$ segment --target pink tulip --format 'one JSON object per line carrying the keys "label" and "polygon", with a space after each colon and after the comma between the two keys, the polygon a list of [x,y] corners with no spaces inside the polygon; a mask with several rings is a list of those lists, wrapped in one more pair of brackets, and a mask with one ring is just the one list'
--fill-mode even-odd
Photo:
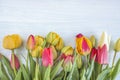
{"label": "pink tulip", "polygon": [[12,54],[11,57],[10,63],[12,68],[15,69],[19,69],[20,65],[18,58],[15,54]]}
{"label": "pink tulip", "polygon": [[72,68],[74,57],[71,55],[67,55],[67,57],[64,53],[63,55],[62,53],[61,58],[62,59],[64,60],[63,65],[63,69],[68,72],[70,72]]}
{"label": "pink tulip", "polygon": [[95,61],[99,63],[100,64],[108,64],[108,57],[107,46],[105,44],[101,47],[98,47],[98,49],[94,48],[93,47],[90,57],[92,60],[95,55],[96,55]]}
{"label": "pink tulip", "polygon": [[35,45],[35,37],[32,35],[31,34],[28,38],[27,43],[27,48],[30,50],[34,49]]}
{"label": "pink tulip", "polygon": [[51,67],[53,64],[53,57],[52,48],[46,48],[43,50],[42,57],[42,62],[43,66],[47,67],[48,66],[50,65]]}
{"label": "pink tulip", "polygon": [[98,47],[98,63],[103,64],[108,64],[108,56],[107,47],[104,43],[103,47],[99,48],[101,47]]}

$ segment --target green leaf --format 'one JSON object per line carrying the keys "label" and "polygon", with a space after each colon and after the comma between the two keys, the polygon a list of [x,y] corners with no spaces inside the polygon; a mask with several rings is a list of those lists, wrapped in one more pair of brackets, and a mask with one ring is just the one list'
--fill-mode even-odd
{"label": "green leaf", "polygon": [[31,55],[29,55],[30,63],[30,74],[32,78],[32,80],[35,76],[35,68],[36,64]]}
{"label": "green leaf", "polygon": [[79,80],[79,72],[76,66],[73,73],[74,73],[72,76],[72,80]]}
{"label": "green leaf", "polygon": [[111,76],[111,80],[115,80],[115,79],[118,73],[119,75],[120,71],[120,59],[119,59],[116,64],[112,72]]}
{"label": "green leaf", "polygon": [[24,65],[21,65],[22,72],[24,80],[30,80],[30,78],[29,74],[26,69]]}
{"label": "green leaf", "polygon": [[96,62],[94,64],[95,68],[94,66],[94,76],[96,80],[99,73],[100,74],[102,66],[102,65]]}
{"label": "green leaf", "polygon": [[86,80],[86,76],[85,75],[86,71],[84,67],[81,69],[80,78],[80,80]]}
{"label": "green leaf", "polygon": [[8,72],[12,79],[16,78],[15,77],[14,71],[13,70],[11,66],[10,67],[10,62],[9,61],[6,57],[2,55],[2,59],[1,59],[4,65],[5,65]]}
{"label": "green leaf", "polygon": [[56,76],[54,80],[62,80],[62,79],[64,76],[64,70],[62,70],[57,76],[57,78]]}
{"label": "green leaf", "polygon": [[5,70],[5,68],[4,68],[2,63],[0,61],[0,80],[9,80],[9,78]]}
{"label": "green leaf", "polygon": [[39,65],[40,64],[36,64],[35,72],[35,76],[34,80],[41,80],[40,70]]}
{"label": "green leaf", "polygon": [[91,64],[88,68],[86,74],[87,80],[90,80],[94,67],[94,64],[95,56],[92,60]]}
{"label": "green leaf", "polygon": [[53,80],[54,76],[55,77],[59,70],[63,62],[63,60],[61,61],[53,67],[53,70],[51,72],[51,80]]}
{"label": "green leaf", "polygon": [[112,68],[108,68],[106,69],[99,74],[96,80],[104,80],[106,76],[110,73],[111,69]]}
{"label": "green leaf", "polygon": [[51,68],[52,67],[48,66],[45,71],[44,75],[43,80],[50,80],[50,74]]}
{"label": "green leaf", "polygon": [[22,77],[22,72],[21,68],[20,68],[17,73],[16,78],[15,76],[15,80],[23,80]]}

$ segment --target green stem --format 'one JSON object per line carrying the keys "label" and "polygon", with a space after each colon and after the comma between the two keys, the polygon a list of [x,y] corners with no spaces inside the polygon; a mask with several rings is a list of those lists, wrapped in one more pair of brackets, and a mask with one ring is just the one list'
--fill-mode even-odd
{"label": "green stem", "polygon": [[87,70],[88,64],[87,55],[86,57],[85,55],[85,61],[86,63],[85,66]]}
{"label": "green stem", "polygon": [[66,80],[67,72],[65,71],[64,79],[62,80]]}
{"label": "green stem", "polygon": [[27,72],[29,70],[28,65],[29,57],[30,51],[28,49],[27,59],[26,64]]}
{"label": "green stem", "polygon": [[114,66],[115,59],[117,52],[115,51],[113,59],[112,66]]}
{"label": "green stem", "polygon": [[13,67],[14,66],[13,68],[15,76],[17,73],[16,74],[15,63],[14,52],[14,48],[12,51],[12,55],[13,61],[12,59],[13,63]]}

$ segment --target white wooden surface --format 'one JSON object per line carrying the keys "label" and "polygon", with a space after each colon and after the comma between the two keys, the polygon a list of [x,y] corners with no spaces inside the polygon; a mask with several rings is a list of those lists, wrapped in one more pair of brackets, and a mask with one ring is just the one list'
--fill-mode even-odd
{"label": "white wooden surface", "polygon": [[[5,35],[9,34],[16,33],[20,34],[24,41],[25,42],[29,34],[39,34],[44,36],[50,31],[54,31],[60,34],[63,38],[65,41],[66,45],[72,45],[74,48],[75,44],[74,41],[76,33],[82,33],[87,36],[89,37],[92,34],[96,34],[94,35],[98,38],[103,31],[105,31],[112,36],[112,44],[117,39],[120,37],[120,0],[0,0],[0,52],[3,53],[10,58],[10,51],[6,50],[2,48],[2,40]],[[26,53],[24,47],[19,50],[16,51],[20,53],[16,53],[18,54],[22,54]],[[111,62],[114,51],[110,51],[109,55],[110,57],[109,61]],[[117,54],[117,59],[120,57],[120,53]],[[120,76],[120,75],[119,75],[116,80],[119,80]],[[21,49],[24,49],[24,50],[21,51]]]}

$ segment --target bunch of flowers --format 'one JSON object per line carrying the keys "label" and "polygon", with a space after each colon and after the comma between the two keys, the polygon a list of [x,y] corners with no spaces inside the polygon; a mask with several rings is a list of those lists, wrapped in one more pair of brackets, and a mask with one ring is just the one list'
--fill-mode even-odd
{"label": "bunch of flowers", "polygon": [[39,35],[30,35],[28,38],[26,43],[27,57],[23,57],[24,60],[25,58],[25,64],[16,54],[16,49],[22,46],[23,41],[22,40],[20,36],[21,35],[16,34],[8,35],[4,37],[3,42],[3,47],[6,49],[11,50],[11,58],[10,60],[2,54],[0,54],[0,80],[115,80],[115,79],[117,75],[120,71],[120,60],[119,58],[115,65],[115,58],[117,54],[120,50],[120,39],[117,40],[115,44],[113,49],[115,53],[113,59],[112,65],[109,65],[108,61],[110,38],[104,31],[97,43],[95,36],[94,38],[93,34],[90,38],[88,38],[82,34],[80,34],[76,35],[76,40],[75,38],[76,46],[74,49],[72,46],[66,45],[68,46],[65,45],[63,40],[57,33],[53,32],[49,32],[46,37],[43,37]]}

